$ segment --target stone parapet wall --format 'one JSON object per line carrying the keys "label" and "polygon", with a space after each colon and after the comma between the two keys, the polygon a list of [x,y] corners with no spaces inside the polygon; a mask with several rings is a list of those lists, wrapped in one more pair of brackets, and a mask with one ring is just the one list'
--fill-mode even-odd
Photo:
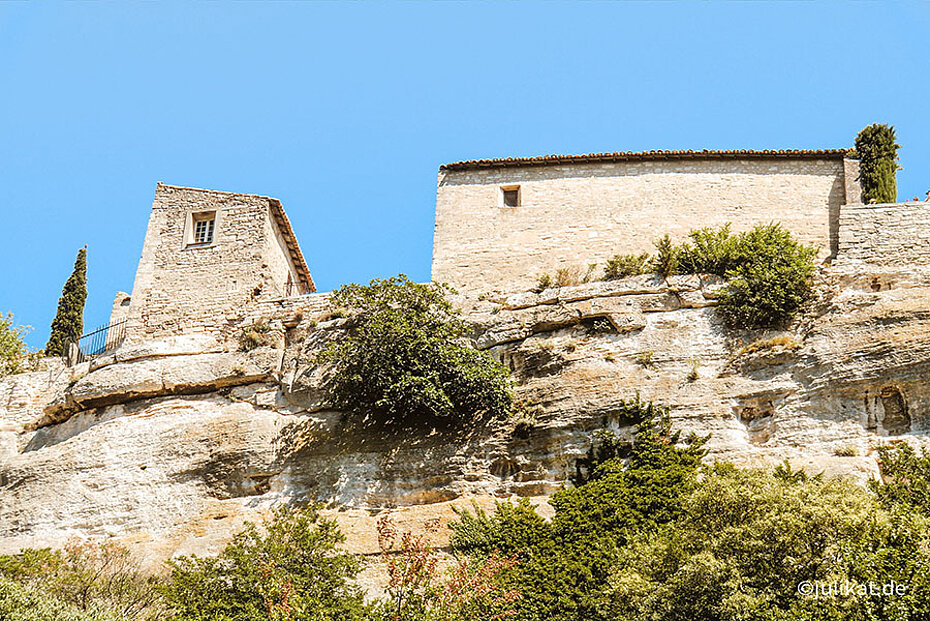
{"label": "stone parapet wall", "polygon": [[[461,290],[482,291],[529,288],[542,273],[554,274],[560,268],[577,267],[583,269],[596,261],[601,271],[607,259],[618,253],[653,252],[653,242],[666,233],[681,241],[692,229],[729,223],[738,231],[773,221],[779,221],[806,243],[818,245],[824,257],[836,253],[839,206],[858,198],[856,179],[847,178],[855,172],[855,163],[838,159],[786,159],[764,160],[663,160],[586,163],[441,171],[438,184],[432,272],[432,279],[449,282]],[[519,207],[504,207],[501,188],[520,186]]]}
{"label": "stone parapet wall", "polygon": [[905,268],[930,265],[930,202],[909,202],[911,203],[845,205],[841,208],[839,222],[839,252],[837,263],[841,265],[855,263]]}
{"label": "stone parapet wall", "polygon": [[315,293],[260,301],[252,306],[242,322],[247,323],[254,323],[261,320],[277,319],[282,321],[286,321],[299,315],[308,319],[327,312],[332,309],[329,302],[332,292]]}

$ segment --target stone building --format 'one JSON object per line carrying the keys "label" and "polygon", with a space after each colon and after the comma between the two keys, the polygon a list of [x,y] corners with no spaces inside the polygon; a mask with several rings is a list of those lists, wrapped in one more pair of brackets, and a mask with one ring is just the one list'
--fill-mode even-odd
{"label": "stone building", "polygon": [[278,199],[260,196],[181,187],[158,184],[131,296],[127,302],[124,293],[116,297],[111,323],[124,317],[127,343],[161,337],[202,333],[215,334],[247,312],[250,307],[271,299],[314,292],[315,286],[288,219]]}
{"label": "stone building", "polygon": [[653,241],[667,233],[679,241],[695,228],[732,223],[735,232],[763,223],[779,221],[806,243],[818,245],[824,258],[837,254],[840,205],[860,202],[857,161],[846,159],[846,150],[792,150],[788,151],[660,151],[462,161],[442,166],[439,171],[431,279],[448,282],[465,291],[512,290],[531,287],[542,273],[554,274],[560,268],[582,268],[597,261],[600,270],[613,254],[654,251]]}

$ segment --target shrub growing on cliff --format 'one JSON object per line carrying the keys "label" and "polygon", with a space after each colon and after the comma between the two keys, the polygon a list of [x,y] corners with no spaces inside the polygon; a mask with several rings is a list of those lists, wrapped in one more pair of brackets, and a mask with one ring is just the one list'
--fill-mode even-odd
{"label": "shrub growing on cliff", "polygon": [[739,238],[731,233],[729,223],[721,227],[716,228],[708,227],[691,231],[689,237],[691,241],[683,244],[680,249],[679,256],[679,272],[685,274],[716,274],[722,276],[739,265],[739,251],[738,253]]}
{"label": "shrub growing on cliff", "polygon": [[605,280],[612,280],[646,273],[650,258],[648,253],[637,254],[630,254],[616,255],[607,261],[604,277]]}
{"label": "shrub growing on cliff", "polygon": [[260,532],[254,524],[247,524],[245,530],[237,535],[218,556],[209,558],[183,557],[171,562],[172,572],[170,582],[165,589],[166,598],[176,611],[173,621],[252,621],[258,619],[272,619],[276,621],[360,621],[368,618],[360,589],[350,582],[356,575],[360,567],[358,559],[337,547],[345,541],[335,522],[321,517],[317,509],[312,507],[304,510],[278,509]]}
{"label": "shrub growing on cliff", "polygon": [[56,314],[51,325],[51,333],[45,348],[45,356],[62,356],[66,354],[69,343],[74,342],[83,332],[83,313],[87,295],[86,282],[86,246],[79,250],[77,255],[72,273],[64,285]]}
{"label": "shrub growing on cliff", "polygon": [[788,231],[776,223],[758,226],[737,236],[732,260],[734,264],[724,273],[729,284],[720,297],[719,311],[727,324],[733,327],[754,328],[770,328],[783,326],[793,317],[810,295],[816,249],[799,243]]}
{"label": "shrub growing on cliff", "polygon": [[860,161],[859,179],[862,191],[862,202],[867,203],[874,199],[877,203],[892,203],[897,201],[896,174],[898,167],[897,150],[899,146],[896,142],[894,128],[883,124],[873,124],[860,131],[855,142],[855,149]]}
{"label": "shrub growing on cliff", "polygon": [[26,326],[16,326],[13,322],[13,315],[9,312],[6,316],[0,315],[0,377],[7,375],[24,371],[30,367],[31,358],[35,358],[35,354],[30,353],[24,339],[30,328]]}
{"label": "shrub growing on cliff", "polygon": [[465,420],[485,414],[495,416],[507,413],[511,405],[508,371],[487,353],[463,345],[465,325],[454,313],[446,296],[451,290],[445,284],[415,284],[402,275],[385,280],[375,279],[367,286],[353,284],[344,286],[333,294],[333,304],[343,306],[353,313],[346,335],[331,342],[320,355],[319,361],[333,365],[329,383],[330,396],[334,406],[380,422],[452,422]]}
{"label": "shrub growing on cliff", "polygon": [[671,240],[670,236],[667,233],[664,237],[655,242],[656,252],[650,264],[652,271],[666,278],[679,272],[680,247],[676,246]]}

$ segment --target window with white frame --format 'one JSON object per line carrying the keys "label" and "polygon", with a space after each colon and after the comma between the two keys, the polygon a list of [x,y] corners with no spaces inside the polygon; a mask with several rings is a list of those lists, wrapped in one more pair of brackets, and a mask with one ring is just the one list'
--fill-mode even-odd
{"label": "window with white frame", "polygon": [[200,245],[212,244],[214,238],[215,222],[216,221],[215,212],[205,212],[192,215],[192,231],[191,244]]}

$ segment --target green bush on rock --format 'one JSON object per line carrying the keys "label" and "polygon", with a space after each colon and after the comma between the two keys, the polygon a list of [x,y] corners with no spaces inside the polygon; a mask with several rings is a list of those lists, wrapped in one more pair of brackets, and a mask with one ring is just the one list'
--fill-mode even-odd
{"label": "green bush on rock", "polygon": [[446,296],[451,290],[447,285],[413,283],[402,274],[385,280],[374,280],[367,286],[353,284],[344,286],[333,294],[333,304],[347,308],[352,313],[345,335],[329,343],[318,358],[332,367],[328,390],[335,407],[381,422],[408,423],[422,421],[451,424],[480,417],[505,415],[510,409],[512,401],[508,371],[487,353],[462,344],[466,326],[454,313]]}
{"label": "green bush on rock", "polygon": [[724,260],[730,266],[723,274],[728,280],[727,287],[720,297],[719,312],[729,326],[745,328],[767,328],[782,327],[790,321],[810,296],[816,249],[799,243],[787,230],[775,223],[759,226],[736,237],[730,257]]}

